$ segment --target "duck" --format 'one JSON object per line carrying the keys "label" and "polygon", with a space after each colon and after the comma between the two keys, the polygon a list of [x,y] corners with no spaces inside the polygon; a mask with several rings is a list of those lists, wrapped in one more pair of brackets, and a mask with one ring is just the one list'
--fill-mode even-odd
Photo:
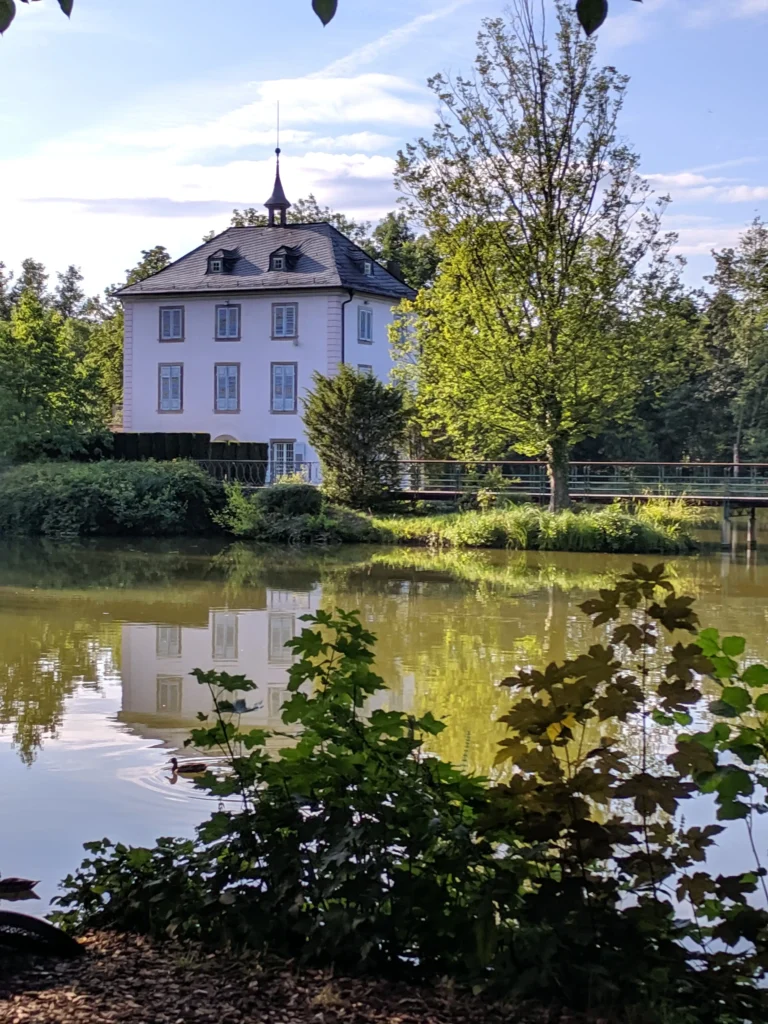
{"label": "duck", "polygon": [[39,884],[39,880],[32,880],[24,878],[10,876],[5,878],[0,878],[0,895],[5,894],[10,894],[15,895],[21,893],[26,893],[30,892]]}
{"label": "duck", "polygon": [[177,775],[195,775],[205,773],[208,769],[207,764],[200,762],[188,763],[180,765],[176,757],[172,757],[170,761],[173,773]]}

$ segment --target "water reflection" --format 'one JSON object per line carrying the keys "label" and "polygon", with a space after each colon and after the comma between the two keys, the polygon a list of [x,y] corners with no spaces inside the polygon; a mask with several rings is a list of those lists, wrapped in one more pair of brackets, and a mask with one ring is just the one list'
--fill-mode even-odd
{"label": "water reflection", "polygon": [[[257,550],[244,545],[153,543],[52,544],[0,545],[0,766],[4,779],[0,804],[2,822],[24,822],[23,828],[0,828],[0,872],[42,878],[41,895],[48,899],[59,879],[79,861],[82,841],[103,835],[132,842],[150,842],[158,835],[189,834],[205,812],[205,799],[187,779],[168,785],[168,758],[181,747],[198,713],[210,711],[210,694],[189,675],[191,669],[216,667],[251,678],[258,686],[247,702],[259,706],[243,718],[246,725],[277,727],[291,660],[283,642],[301,627],[300,616],[321,607],[357,609],[379,638],[376,667],[391,688],[379,698],[381,705],[421,713],[429,709],[446,718],[449,726],[433,743],[445,758],[485,774],[491,766],[510,692],[497,683],[521,665],[539,665],[580,652],[596,637],[577,604],[631,566],[633,559],[616,556],[350,548],[339,551]],[[761,564],[717,552],[672,562],[680,589],[697,596],[702,622],[748,638],[748,655],[768,660],[768,582]]]}

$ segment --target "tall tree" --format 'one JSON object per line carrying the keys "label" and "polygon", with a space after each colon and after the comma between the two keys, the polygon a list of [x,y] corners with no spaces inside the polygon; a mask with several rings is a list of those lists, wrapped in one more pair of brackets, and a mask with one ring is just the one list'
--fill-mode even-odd
{"label": "tall tree", "polygon": [[53,298],[53,306],[64,319],[82,316],[85,308],[86,297],[82,287],[83,276],[78,267],[71,263],[64,272],[57,272],[58,281]]}
{"label": "tall tree", "polygon": [[568,505],[569,452],[574,444],[630,414],[643,369],[637,334],[630,328],[639,303],[641,265],[649,282],[666,260],[670,239],[659,236],[661,205],[652,205],[648,187],[637,174],[638,157],[616,134],[628,79],[612,68],[595,67],[595,43],[583,37],[570,4],[555,0],[558,27],[553,47],[536,0],[513,0],[508,22],[488,20],[479,36],[475,76],[451,81],[438,74],[430,83],[441,103],[442,116],[431,140],[422,139],[399,156],[397,184],[411,198],[413,214],[432,231],[443,262],[433,287],[422,291],[413,305],[415,332],[401,332],[401,357],[411,361],[421,404],[433,421],[440,420],[458,452],[490,455],[509,450],[546,458],[551,486],[550,508],[556,510]]}
{"label": "tall tree", "polygon": [[737,464],[745,453],[763,458],[768,448],[768,328],[768,226],[757,216],[740,238],[737,246],[712,253],[715,260],[715,272],[708,280],[715,290],[709,305],[711,331],[727,354],[720,365],[711,369],[718,376],[727,375],[732,421],[731,456]]}
{"label": "tall tree", "polygon": [[8,272],[4,263],[0,260],[0,321],[10,319],[12,307],[12,290],[13,272]]}
{"label": "tall tree", "polygon": [[21,271],[11,290],[11,302],[16,305],[24,293],[28,292],[35,296],[41,303],[47,303],[49,299],[47,288],[48,276],[44,264],[30,257],[23,260],[21,266]]}
{"label": "tall tree", "polygon": [[419,289],[433,280],[438,264],[438,254],[433,241],[429,235],[416,233],[410,224],[406,212],[389,212],[374,229],[370,249],[375,258],[383,263],[392,261],[398,264],[404,280],[413,288]]}
{"label": "tall tree", "polygon": [[31,459],[46,454],[73,454],[81,450],[85,439],[100,428],[97,379],[68,343],[68,334],[60,314],[42,303],[32,291],[24,291],[12,312],[10,322],[0,324],[0,452],[12,460]]}

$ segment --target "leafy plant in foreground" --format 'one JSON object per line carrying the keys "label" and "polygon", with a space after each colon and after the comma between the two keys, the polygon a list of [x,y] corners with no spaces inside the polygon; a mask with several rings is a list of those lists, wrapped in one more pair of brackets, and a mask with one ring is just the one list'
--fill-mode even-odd
{"label": "leafy plant in foreground", "polygon": [[[444,727],[429,713],[418,719],[370,706],[384,682],[372,671],[374,638],[353,613],[319,613],[290,645],[300,659],[290,668],[290,697],[282,711],[287,733],[242,732],[238,725],[254,685],[241,676],[197,671],[198,680],[211,688],[216,713],[191,735],[195,746],[223,750],[230,770],[199,783],[225,803],[200,827],[195,841],[161,839],[153,850],[99,842],[78,873],[65,881],[58,920],[69,927],[109,927],[249,946],[345,969],[452,977],[492,993],[632,1024],[757,1024],[768,1018],[768,997],[762,985],[768,965],[768,914],[754,898],[765,891],[765,869],[757,862],[730,876],[707,873],[707,853],[726,825],[687,826],[680,811],[686,800],[714,793],[720,822],[744,818],[755,850],[752,816],[766,809],[768,734],[768,667],[743,663],[744,640],[699,629],[692,598],[677,595],[663,567],[638,566],[581,607],[606,636],[578,657],[537,670],[523,669],[503,683],[515,692],[492,786],[425,753],[423,742]],[[720,687],[719,698],[704,709],[703,682]],[[711,717],[711,727],[696,728],[694,714]],[[271,752],[285,735],[279,757]]]}
{"label": "leafy plant in foreground", "polygon": [[[444,728],[430,713],[416,720],[400,712],[378,709],[364,713],[364,704],[384,686],[371,667],[373,637],[351,613],[319,613],[291,644],[299,659],[290,669],[290,698],[282,709],[285,726],[301,726],[300,736],[238,730],[238,719],[254,686],[241,676],[197,671],[198,680],[213,689],[216,716],[191,734],[197,748],[219,748],[226,753],[232,770],[219,778],[209,773],[200,783],[220,799],[239,798],[239,809],[220,809],[201,827],[195,843],[163,839],[151,851],[102,842],[88,847],[97,855],[65,882],[66,894],[58,902],[75,909],[57,918],[68,925],[108,926],[259,947],[287,956],[339,964],[351,969],[419,969],[425,974],[482,969],[495,952],[488,942],[500,906],[507,920],[518,900],[519,883],[496,855],[493,840],[477,835],[477,816],[488,808],[484,782],[422,752],[423,738]],[[286,737],[279,757],[268,751],[281,736]]]}

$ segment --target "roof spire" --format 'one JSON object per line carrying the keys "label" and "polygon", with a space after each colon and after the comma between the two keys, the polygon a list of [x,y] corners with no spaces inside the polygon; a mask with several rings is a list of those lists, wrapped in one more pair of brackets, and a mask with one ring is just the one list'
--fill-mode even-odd
{"label": "roof spire", "polygon": [[277,107],[277,146],[275,150],[276,158],[276,170],[275,181],[272,194],[265,204],[269,214],[268,226],[276,226],[276,214],[279,213],[279,226],[286,226],[287,221],[286,217],[288,209],[291,205],[286,196],[280,178],[280,158],[281,150],[279,144],[279,101]]}

